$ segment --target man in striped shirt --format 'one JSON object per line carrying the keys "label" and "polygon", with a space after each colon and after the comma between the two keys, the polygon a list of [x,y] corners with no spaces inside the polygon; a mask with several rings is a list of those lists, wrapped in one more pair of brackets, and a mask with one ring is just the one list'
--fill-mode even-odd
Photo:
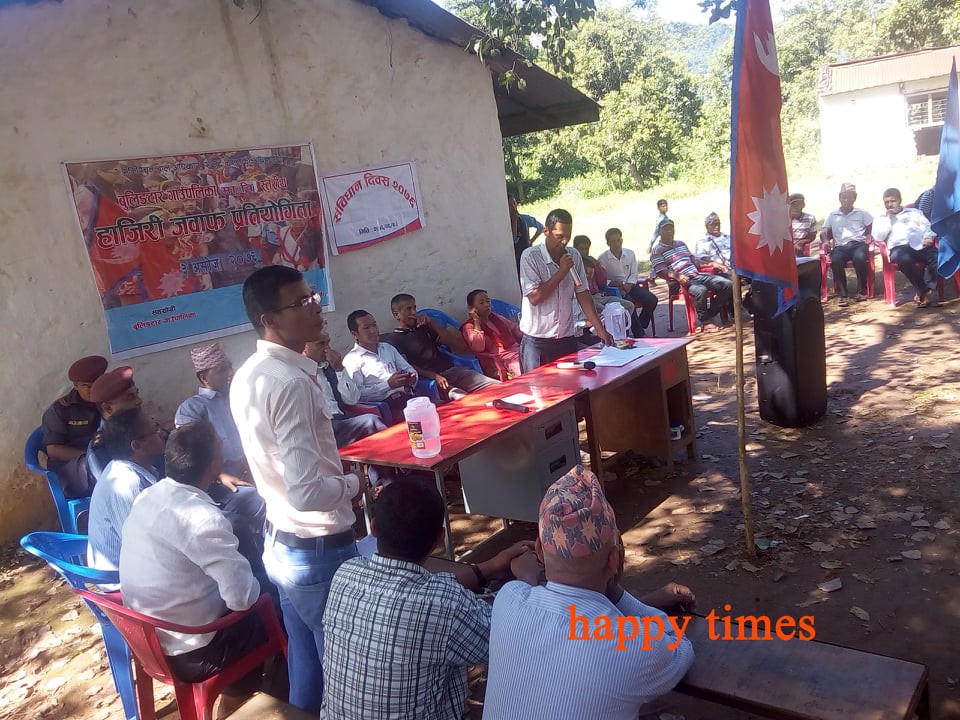
{"label": "man in striped shirt", "polygon": [[[653,270],[659,277],[677,282],[687,290],[694,298],[697,314],[703,331],[707,332],[721,329],[713,321],[714,316],[723,308],[731,308],[733,292],[731,280],[721,275],[701,272],[692,254],[684,243],[675,240],[675,227],[672,220],[666,218],[660,225],[660,239],[654,248],[651,257]],[[713,304],[708,303],[708,294],[712,291],[715,296]]]}

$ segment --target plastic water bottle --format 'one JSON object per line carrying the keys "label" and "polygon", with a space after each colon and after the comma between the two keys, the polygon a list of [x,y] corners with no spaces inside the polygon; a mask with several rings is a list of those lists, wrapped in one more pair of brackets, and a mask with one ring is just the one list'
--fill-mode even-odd
{"label": "plastic water bottle", "polygon": [[408,400],[404,409],[404,416],[407,424],[408,434],[413,454],[419,458],[428,458],[439,455],[441,448],[439,416],[435,407],[429,398],[417,396]]}
{"label": "plastic water bottle", "polygon": [[601,316],[601,320],[604,327],[615,340],[623,340],[627,338],[630,325],[629,313],[625,309],[619,302],[608,302],[603,308]]}

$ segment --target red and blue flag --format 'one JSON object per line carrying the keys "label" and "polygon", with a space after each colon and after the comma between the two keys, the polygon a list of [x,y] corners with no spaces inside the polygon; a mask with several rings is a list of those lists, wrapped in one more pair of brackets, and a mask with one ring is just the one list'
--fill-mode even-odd
{"label": "red and blue flag", "polygon": [[960,268],[960,104],[956,63],[954,57],[948,88],[947,102],[941,138],[939,162],[931,212],[931,227],[939,237],[938,273],[945,278],[951,278]]}
{"label": "red and blue flag", "polygon": [[731,198],[732,262],[738,274],[776,285],[778,289],[778,313],[787,309],[797,301],[798,277],[789,213],[787,178],[781,137],[781,83],[769,0],[737,0],[732,97],[731,148]]}

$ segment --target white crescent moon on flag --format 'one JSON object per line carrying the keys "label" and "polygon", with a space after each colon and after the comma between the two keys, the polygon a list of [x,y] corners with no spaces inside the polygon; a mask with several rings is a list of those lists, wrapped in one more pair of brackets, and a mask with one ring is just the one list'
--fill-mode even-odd
{"label": "white crescent moon on flag", "polygon": [[779,77],[779,72],[776,48],[774,37],[772,33],[767,33],[767,38],[766,47],[761,39],[758,35],[754,34],[755,45],[758,57],[762,65],[772,74]]}

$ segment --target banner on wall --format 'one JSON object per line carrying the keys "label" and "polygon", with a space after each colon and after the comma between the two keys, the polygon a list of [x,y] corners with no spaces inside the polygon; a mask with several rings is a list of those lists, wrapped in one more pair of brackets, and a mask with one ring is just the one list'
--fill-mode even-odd
{"label": "banner on wall", "polygon": [[272,264],[291,266],[305,273],[308,282],[323,294],[323,310],[334,310],[332,287],[324,257],[319,189],[312,146],[307,144],[62,164],[66,180],[75,204],[82,237],[104,311],[112,355],[122,359],[251,329],[242,302],[242,283],[255,269]]}
{"label": "banner on wall", "polygon": [[415,165],[411,161],[361,170],[325,176],[321,179],[324,217],[332,253],[336,255],[366,247],[425,227],[419,185]]}

